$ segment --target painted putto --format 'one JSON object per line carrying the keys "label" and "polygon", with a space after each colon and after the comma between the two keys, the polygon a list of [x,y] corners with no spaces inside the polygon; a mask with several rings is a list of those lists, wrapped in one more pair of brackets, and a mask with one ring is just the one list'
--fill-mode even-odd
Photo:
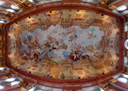
{"label": "painted putto", "polygon": [[80,10],[79,11],[75,10],[55,10],[57,11],[52,11],[46,12],[31,16],[16,23],[11,25],[8,32],[9,47],[9,51],[8,58],[11,65],[17,68],[30,73],[33,74],[45,77],[47,77],[59,79],[81,79],[102,75],[115,70],[118,69],[119,51],[119,29],[118,27],[119,25],[115,18],[110,17],[106,15],[103,16],[103,15],[95,13],[90,11]]}

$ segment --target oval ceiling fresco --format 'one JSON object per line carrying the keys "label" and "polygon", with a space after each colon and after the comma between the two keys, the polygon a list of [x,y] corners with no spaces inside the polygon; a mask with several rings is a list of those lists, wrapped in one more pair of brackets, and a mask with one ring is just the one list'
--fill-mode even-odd
{"label": "oval ceiling fresco", "polygon": [[55,11],[51,11],[45,12],[28,17],[11,25],[9,28],[8,33],[8,41],[9,45],[8,50],[8,55],[9,63],[13,66],[24,71],[43,77],[48,77],[58,79],[82,79],[86,78],[93,77],[104,74],[114,71],[118,68],[119,58],[119,26],[118,21],[114,18],[101,14],[90,11],[82,10],[53,10]]}

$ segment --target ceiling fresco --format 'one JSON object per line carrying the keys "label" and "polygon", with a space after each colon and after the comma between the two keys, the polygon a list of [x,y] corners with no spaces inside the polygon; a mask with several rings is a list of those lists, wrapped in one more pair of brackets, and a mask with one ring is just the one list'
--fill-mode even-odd
{"label": "ceiling fresco", "polygon": [[102,14],[84,10],[54,10],[56,11],[51,11],[45,12],[28,17],[11,25],[8,31],[8,58],[10,65],[11,65],[17,68],[42,77],[48,77],[58,79],[81,79],[98,76],[98,75],[102,75],[118,69],[119,55],[119,26],[118,21],[114,18]]}

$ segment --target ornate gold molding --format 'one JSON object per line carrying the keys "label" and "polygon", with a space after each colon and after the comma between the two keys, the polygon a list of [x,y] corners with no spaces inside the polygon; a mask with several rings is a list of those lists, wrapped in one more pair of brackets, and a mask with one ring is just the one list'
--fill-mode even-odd
{"label": "ornate gold molding", "polygon": [[105,83],[104,85],[103,83],[103,87],[107,86],[108,84],[109,83]]}
{"label": "ornate gold molding", "polygon": [[[123,51],[123,56],[125,56],[125,51]],[[124,36],[125,38],[125,33],[123,34]]]}
{"label": "ornate gold molding", "polygon": [[100,3],[105,5],[106,4],[111,0],[100,0]]}
{"label": "ornate gold molding", "polygon": [[113,5],[109,7],[109,9],[114,10],[118,7],[114,5]]}
{"label": "ornate gold molding", "polygon": [[104,79],[98,80],[98,84],[99,83],[106,80],[111,78],[111,76],[109,76]]}
{"label": "ornate gold molding", "polygon": [[114,78],[110,80],[110,82],[115,83],[117,82],[117,79]]}
{"label": "ornate gold molding", "polygon": [[15,5],[19,6],[21,10],[28,9],[26,8],[32,7],[33,4],[27,0],[19,0],[19,2],[15,2]]}
{"label": "ornate gold molding", "polygon": [[8,21],[11,19],[9,18],[4,19],[7,21]]}
{"label": "ornate gold molding", "polygon": [[116,91],[113,89],[107,89],[110,91]]}
{"label": "ornate gold molding", "polygon": [[0,28],[4,27],[3,26],[3,24],[0,24]]}
{"label": "ornate gold molding", "polygon": [[110,10],[109,9],[105,9],[105,8],[99,6],[101,5],[97,4],[97,8],[104,10],[108,12],[110,12]]}

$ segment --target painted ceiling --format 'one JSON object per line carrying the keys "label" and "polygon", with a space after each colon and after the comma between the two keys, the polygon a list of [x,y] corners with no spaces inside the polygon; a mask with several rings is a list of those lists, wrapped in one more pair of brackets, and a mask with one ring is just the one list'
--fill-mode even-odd
{"label": "painted ceiling", "polygon": [[119,25],[118,21],[114,18],[103,14],[97,13],[91,11],[81,10],[70,10],[67,9],[63,10],[57,10],[40,13],[26,18],[13,24],[9,27],[8,34],[8,46],[9,44],[8,51],[8,55],[9,63],[13,66],[24,71],[43,77],[49,77],[57,79],[81,79],[93,77],[100,75],[101,75],[114,71],[118,69],[119,61]]}

